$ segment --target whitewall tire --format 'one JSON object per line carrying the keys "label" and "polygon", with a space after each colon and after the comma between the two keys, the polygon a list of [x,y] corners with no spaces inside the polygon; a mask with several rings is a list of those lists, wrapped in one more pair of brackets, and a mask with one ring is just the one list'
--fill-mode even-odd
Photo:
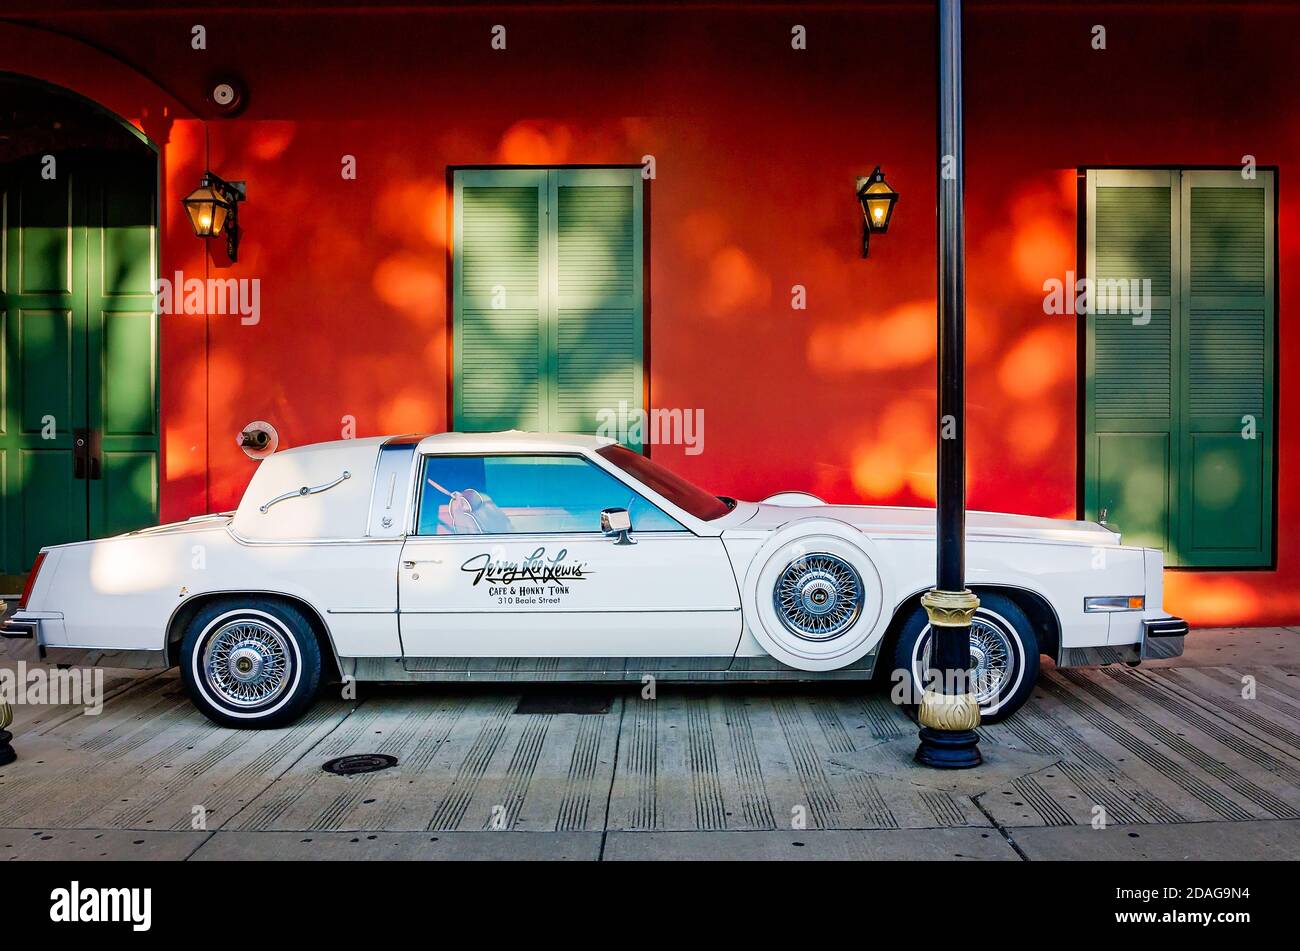
{"label": "whitewall tire", "polygon": [[[1039,647],[1033,625],[1014,601],[1001,594],[979,592],[980,605],[971,624],[972,685],[981,709],[981,720],[994,723],[1012,714],[1028,699],[1039,674]],[[904,624],[894,651],[892,684],[905,672],[911,679],[909,700],[919,698],[925,671],[930,667],[932,633],[925,610],[918,606]]]}
{"label": "whitewall tire", "polygon": [[219,725],[238,728],[268,728],[286,725],[299,717],[315,699],[321,684],[321,653],[313,628],[305,616],[291,605],[268,599],[252,597],[218,601],[200,610],[186,629],[179,659],[184,685],[193,702],[208,718]]}

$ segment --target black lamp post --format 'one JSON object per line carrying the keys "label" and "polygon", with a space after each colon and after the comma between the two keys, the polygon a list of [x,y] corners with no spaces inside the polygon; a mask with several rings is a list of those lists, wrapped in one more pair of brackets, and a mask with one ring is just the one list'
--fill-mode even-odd
{"label": "black lamp post", "polygon": [[970,768],[982,762],[978,747],[979,707],[971,686],[970,624],[980,601],[964,584],[964,423],[964,289],[963,156],[961,69],[961,0],[938,0],[939,83],[938,256],[939,263],[937,504],[936,508],[937,584],[921,598],[930,622],[932,670],[924,672],[927,677],[917,717],[921,725],[917,761],[936,768]]}
{"label": "black lamp post", "polygon": [[887,183],[878,165],[870,176],[858,179],[856,183],[856,193],[864,215],[864,225],[862,245],[862,257],[867,258],[869,249],[869,238],[872,233],[886,233],[899,196]]}
{"label": "black lamp post", "polygon": [[0,700],[0,768],[16,761],[17,756],[11,744],[12,736],[7,729],[13,719],[13,708],[7,703]]}
{"label": "black lamp post", "polygon": [[237,205],[246,198],[246,186],[244,182],[227,182],[209,171],[205,171],[199,187],[182,200],[196,236],[204,239],[217,237],[225,232],[228,256],[232,262],[237,260],[239,237]]}

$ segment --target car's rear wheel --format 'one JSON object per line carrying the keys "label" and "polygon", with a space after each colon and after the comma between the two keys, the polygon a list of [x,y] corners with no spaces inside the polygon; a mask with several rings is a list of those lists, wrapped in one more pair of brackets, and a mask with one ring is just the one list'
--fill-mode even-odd
{"label": "car's rear wheel", "polygon": [[193,702],[208,718],[219,725],[238,728],[269,728],[287,725],[301,715],[314,700],[320,688],[322,663],[319,645],[309,620],[293,606],[269,599],[251,598],[244,600],[222,600],[201,609],[191,621],[183,638],[180,661],[183,682]]}
{"label": "car's rear wheel", "polygon": [[[995,722],[1008,716],[1020,707],[1029,696],[1039,674],[1039,648],[1033,626],[1024,613],[1011,599],[996,593],[979,593],[980,605],[972,621],[970,632],[972,668],[972,686],[981,710],[981,719],[986,722]],[[904,624],[895,649],[894,671],[905,671],[911,679],[911,700],[919,699],[926,671],[930,670],[933,636],[925,610],[918,606]]]}

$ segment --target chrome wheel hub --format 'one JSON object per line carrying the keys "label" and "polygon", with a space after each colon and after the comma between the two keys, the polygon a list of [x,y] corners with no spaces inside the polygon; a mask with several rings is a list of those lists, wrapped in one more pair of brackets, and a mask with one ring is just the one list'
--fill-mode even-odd
{"label": "chrome wheel hub", "polygon": [[[983,708],[997,701],[1005,685],[1014,674],[1014,652],[1010,635],[999,626],[977,615],[972,621],[970,629],[970,649],[972,668],[972,686],[978,704]],[[925,673],[930,670],[932,653],[933,635],[933,631],[927,637],[920,661],[918,682],[925,683]]]}
{"label": "chrome wheel hub", "polygon": [[816,553],[791,562],[778,578],[774,590],[774,602],[778,617],[789,631],[802,639],[821,641],[839,636],[853,624],[861,613],[863,597],[862,581],[856,570],[845,560],[827,553]]}
{"label": "chrome wheel hub", "polygon": [[290,649],[285,636],[273,627],[260,621],[245,619],[227,623],[211,637],[204,652],[203,667],[207,682],[222,701],[233,706],[242,707],[260,706],[273,700],[287,689],[290,677]]}

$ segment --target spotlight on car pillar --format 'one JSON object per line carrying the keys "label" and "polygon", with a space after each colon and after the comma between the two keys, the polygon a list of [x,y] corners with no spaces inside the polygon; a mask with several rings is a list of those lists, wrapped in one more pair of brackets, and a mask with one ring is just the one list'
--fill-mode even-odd
{"label": "spotlight on car pillar", "polygon": [[862,258],[868,257],[870,233],[884,234],[887,230],[899,195],[885,181],[881,168],[877,166],[869,177],[857,179],[856,193],[864,215],[864,225],[862,245]]}

